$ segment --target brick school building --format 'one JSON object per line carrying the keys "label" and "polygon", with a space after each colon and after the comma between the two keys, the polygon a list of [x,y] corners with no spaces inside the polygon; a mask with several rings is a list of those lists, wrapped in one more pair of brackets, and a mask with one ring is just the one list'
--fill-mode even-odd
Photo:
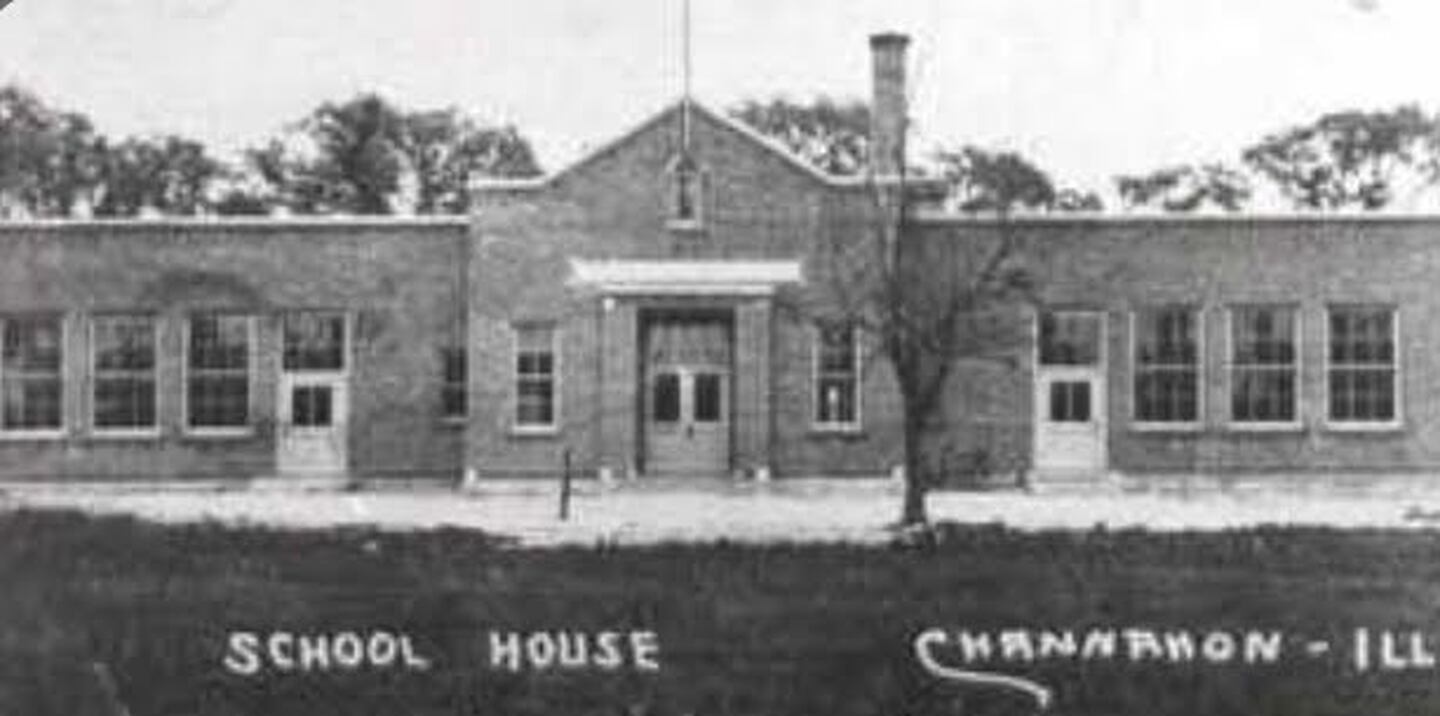
{"label": "brick school building", "polygon": [[[875,180],[828,176],[746,127],[686,97],[568,167],[544,178],[477,185],[472,216],[461,218],[305,218],[8,222],[0,231],[0,478],[45,480],[399,478],[449,480],[555,476],[567,452],[579,474],[606,479],[689,477],[752,479],[888,474],[901,460],[901,416],[893,377],[870,339],[852,326],[793,310],[818,292],[820,248],[869,241],[876,217]],[[900,239],[925,244],[936,278],[955,273],[1008,230],[1039,287],[1038,304],[1013,317],[1030,338],[1008,364],[966,363],[948,385],[943,426],[970,470],[1042,481],[1197,474],[1424,475],[1440,466],[1440,363],[1439,220],[1423,217],[1043,217],[997,223],[920,208]],[[901,144],[905,121],[905,37],[873,37],[872,155],[882,159]]]}

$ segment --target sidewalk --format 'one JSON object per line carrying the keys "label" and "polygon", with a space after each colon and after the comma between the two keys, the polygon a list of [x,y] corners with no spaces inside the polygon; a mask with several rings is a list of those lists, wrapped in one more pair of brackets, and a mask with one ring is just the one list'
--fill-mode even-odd
{"label": "sidewalk", "polygon": [[[141,489],[128,485],[7,484],[0,488],[0,509],[40,508],[77,509],[99,514],[127,514],[162,522],[218,521],[223,523],[305,528],[366,524],[394,530],[473,528],[513,536],[528,545],[593,544],[599,542],[638,544],[672,541],[833,541],[882,542],[890,537],[885,528],[899,514],[899,486],[887,480],[805,480],[765,484],[743,483],[694,489],[636,486],[606,487],[590,481],[576,483],[568,521],[559,520],[558,488],[552,483],[498,483],[465,492],[436,487],[346,492],[225,489]],[[1034,495],[1012,492],[936,492],[929,497],[931,519],[1003,524],[1025,530],[1141,527],[1153,530],[1211,530],[1267,524],[1329,526],[1344,528],[1440,528],[1440,494],[1390,494],[1373,496],[1297,495],[1280,492],[1212,492],[1190,497],[1178,494]]]}

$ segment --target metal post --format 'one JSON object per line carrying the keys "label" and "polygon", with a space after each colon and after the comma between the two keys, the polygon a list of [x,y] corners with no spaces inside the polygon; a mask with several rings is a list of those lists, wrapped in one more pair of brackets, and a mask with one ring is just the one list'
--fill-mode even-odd
{"label": "metal post", "polygon": [[559,509],[559,519],[567,522],[570,512],[570,508],[572,473],[572,457],[570,448],[566,448],[563,453],[563,467]]}

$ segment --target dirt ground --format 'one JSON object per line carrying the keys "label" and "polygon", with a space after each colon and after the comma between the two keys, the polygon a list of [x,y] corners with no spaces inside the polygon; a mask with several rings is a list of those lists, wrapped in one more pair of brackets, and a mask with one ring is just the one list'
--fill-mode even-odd
{"label": "dirt ground", "polygon": [[[614,543],[637,544],[673,541],[884,541],[899,509],[899,488],[894,482],[807,480],[787,483],[715,485],[704,487],[577,484],[565,520],[560,519],[559,488],[552,484],[489,484],[469,491],[429,487],[399,489],[321,490],[229,489],[205,487],[6,485],[0,488],[0,508],[74,508],[96,514],[129,514],[165,523],[210,521],[318,529],[338,525],[373,525],[392,530],[419,530],[447,527],[476,528],[512,536],[529,545]],[[1248,492],[1057,494],[936,492],[929,497],[932,520],[1000,524],[1024,530],[1142,527],[1160,531],[1215,530],[1268,524],[1368,528],[1430,528],[1440,526],[1440,496],[1422,493],[1360,494],[1304,494],[1273,490]]]}

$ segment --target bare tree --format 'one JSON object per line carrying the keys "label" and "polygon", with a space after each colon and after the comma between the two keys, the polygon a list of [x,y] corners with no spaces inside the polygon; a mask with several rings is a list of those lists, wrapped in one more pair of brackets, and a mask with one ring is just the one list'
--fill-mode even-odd
{"label": "bare tree", "polygon": [[[820,321],[843,322],[867,335],[867,343],[893,368],[903,414],[904,490],[899,526],[919,525],[927,522],[926,495],[939,480],[953,439],[946,416],[947,394],[964,364],[989,363],[1015,368],[1019,349],[1029,340],[1019,315],[1033,301],[1034,283],[1023,262],[1022,237],[1011,217],[1019,210],[1042,211],[1092,210],[1094,202],[1064,199],[1070,192],[1056,190],[1048,175],[1018,155],[969,147],[940,157],[945,168],[944,179],[910,180],[903,168],[897,177],[871,180],[872,203],[864,213],[864,231],[839,233],[820,250],[819,271],[823,272],[810,312]],[[950,226],[915,221],[918,206],[945,202],[991,221],[977,221],[972,234],[956,238]]]}

